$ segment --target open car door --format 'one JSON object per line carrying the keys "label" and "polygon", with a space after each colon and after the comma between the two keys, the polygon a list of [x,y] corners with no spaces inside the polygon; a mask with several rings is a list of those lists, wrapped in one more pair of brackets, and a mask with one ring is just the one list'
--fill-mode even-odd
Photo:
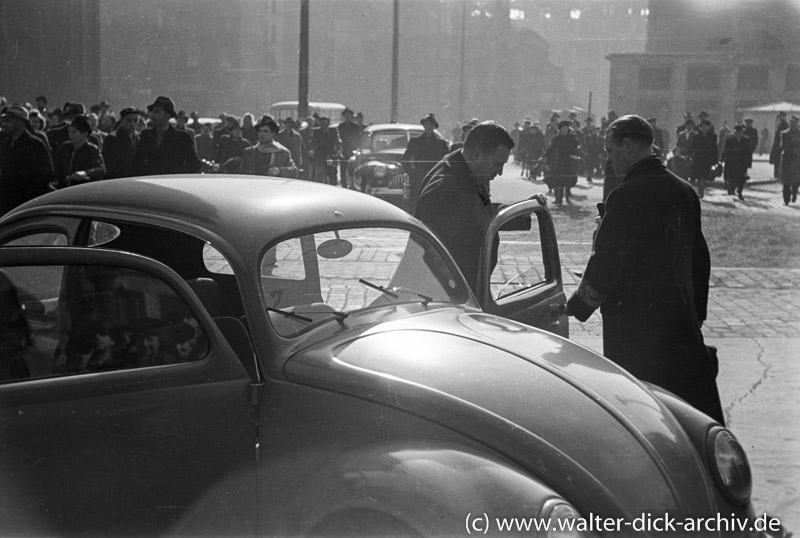
{"label": "open car door", "polygon": [[568,319],[563,306],[566,301],[563,285],[558,247],[552,220],[544,201],[534,199],[516,203],[501,209],[489,225],[483,238],[477,295],[484,311],[549,331],[564,337],[569,337]]}

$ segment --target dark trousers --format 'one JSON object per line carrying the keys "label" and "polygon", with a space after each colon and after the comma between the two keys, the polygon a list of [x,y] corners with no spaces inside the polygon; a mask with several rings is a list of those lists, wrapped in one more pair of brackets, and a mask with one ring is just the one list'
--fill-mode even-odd
{"label": "dark trousers", "polygon": [[798,193],[798,189],[800,188],[800,185],[796,184],[792,185],[785,183],[783,185],[783,197],[785,204],[792,202],[796,202]]}

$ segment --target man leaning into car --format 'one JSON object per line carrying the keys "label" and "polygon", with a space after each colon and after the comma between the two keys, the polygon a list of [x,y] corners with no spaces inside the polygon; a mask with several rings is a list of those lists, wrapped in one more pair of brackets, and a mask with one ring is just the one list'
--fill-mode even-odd
{"label": "man leaning into car", "polygon": [[609,160],[622,181],[608,196],[603,217],[596,234],[594,248],[579,286],[567,303],[568,313],[584,322],[599,307],[602,313],[604,355],[642,381],[650,382],[672,392],[719,422],[724,422],[713,366],[701,332],[702,321],[706,319],[710,272],[710,255],[701,227],[701,214],[699,196],[688,183],[666,169],[663,163],[653,152],[653,129],[643,118],[630,114],[614,121],[606,130],[605,145]]}
{"label": "man leaning into car", "polygon": [[449,250],[473,291],[477,289],[479,260],[483,234],[495,213],[490,199],[489,182],[501,173],[515,144],[505,128],[493,121],[485,121],[475,126],[468,134],[463,147],[448,154],[434,166],[422,182],[416,204],[414,215],[431,228]]}

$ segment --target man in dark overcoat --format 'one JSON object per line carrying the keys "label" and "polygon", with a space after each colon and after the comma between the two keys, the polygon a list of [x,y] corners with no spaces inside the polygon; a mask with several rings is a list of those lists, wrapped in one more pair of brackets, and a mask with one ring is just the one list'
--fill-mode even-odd
{"label": "man in dark overcoat", "polygon": [[400,159],[404,169],[409,176],[410,186],[410,199],[412,203],[417,199],[421,183],[427,174],[448,152],[448,144],[435,130],[440,126],[433,113],[419,120],[424,129],[421,135],[410,139],[405,151]]}
{"label": "man in dark overcoat", "polygon": [[752,151],[750,139],[744,136],[744,126],[741,124],[736,124],[734,128],[734,134],[727,137],[724,144],[722,155],[722,161],[724,164],[724,178],[729,195],[737,195],[740,200],[744,200],[743,193],[743,188],[747,178],[747,171],[752,163]]}
{"label": "man in dark overcoat", "polygon": [[44,142],[31,134],[29,127],[29,112],[23,105],[12,104],[0,115],[0,125],[2,129],[0,136],[0,215],[27,201],[47,192],[49,182],[54,178],[54,169],[50,154]]}
{"label": "man in dark overcoat", "polygon": [[479,261],[482,242],[486,229],[495,213],[489,194],[489,183],[496,176],[501,174],[514,146],[513,140],[503,127],[492,121],[485,121],[472,128],[462,147],[448,154],[432,168],[423,181],[415,207],[414,215],[431,228],[448,249],[473,291],[477,290]]}
{"label": "man in dark overcoat", "polygon": [[724,419],[715,380],[715,374],[701,331],[701,326],[706,317],[710,272],[710,255],[702,232],[700,201],[690,185],[667,170],[652,148],[653,135],[651,126],[640,116],[629,115],[620,118],[609,126],[604,140],[608,156],[618,174],[624,174],[623,180],[610,194],[606,202],[604,215],[596,234],[594,248],[578,288],[567,302],[567,313],[584,322],[599,307],[602,313],[604,355],[642,381],[650,382],[674,393],[721,423]]}
{"label": "man in dark overcoat", "polygon": [[774,170],[774,177],[778,179],[782,177],[780,169],[781,163],[781,133],[789,128],[789,124],[786,120],[786,113],[782,111],[777,114],[775,133],[768,163],[773,164]]}
{"label": "man in dark overcoat", "polygon": [[752,168],[752,156],[756,151],[758,147],[759,143],[759,135],[758,130],[753,125],[753,118],[746,118],[744,121],[744,136],[748,138],[750,142],[751,154],[751,161],[750,165]]}
{"label": "man in dark overcoat", "polygon": [[691,156],[691,177],[697,180],[697,186],[699,197],[703,199],[706,184],[709,180],[713,180],[712,173],[712,169],[718,162],[718,154],[717,137],[713,130],[713,127],[708,120],[702,120],[699,125],[699,132],[695,133],[691,138],[690,147],[689,152]]}
{"label": "man in dark overcoat", "polygon": [[134,161],[139,140],[139,135],[135,130],[142,113],[139,109],[128,107],[120,111],[120,116],[115,130],[108,134],[104,142],[102,153],[105,162],[107,179],[130,177],[135,176]]}
{"label": "man in dark overcoat", "polygon": [[560,206],[564,197],[569,204],[570,198],[570,190],[577,182],[577,173],[575,169],[576,164],[581,158],[580,142],[573,132],[570,121],[566,120],[558,123],[559,133],[551,141],[544,155],[546,164],[545,183],[555,192],[555,203]]}
{"label": "man in dark overcoat", "polygon": [[800,186],[800,117],[792,115],[789,125],[789,128],[780,133],[781,137],[780,143],[781,153],[781,181],[783,185],[783,199],[785,204],[794,203],[797,201],[798,189]]}
{"label": "man in dark overcoat", "polygon": [[134,162],[136,175],[145,176],[167,174],[179,174],[200,173],[201,163],[197,155],[193,137],[187,132],[178,130],[168,122],[171,118],[176,116],[175,106],[172,100],[167,97],[159,96],[147,109],[152,126],[142,131]]}

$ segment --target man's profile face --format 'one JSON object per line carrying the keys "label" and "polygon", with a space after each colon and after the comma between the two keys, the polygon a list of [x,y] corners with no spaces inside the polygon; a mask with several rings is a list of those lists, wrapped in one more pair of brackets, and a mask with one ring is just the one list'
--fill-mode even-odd
{"label": "man's profile face", "polygon": [[630,165],[630,142],[626,139],[624,139],[619,143],[614,140],[609,133],[605,138],[605,145],[608,161],[612,163],[614,170],[617,175],[622,175],[626,172]]}
{"label": "man's profile face", "polygon": [[474,149],[468,157],[469,164],[475,178],[486,185],[495,177],[502,174],[504,166],[508,161],[510,154],[510,150],[507,146],[500,145],[491,152],[487,152],[480,149]]}

